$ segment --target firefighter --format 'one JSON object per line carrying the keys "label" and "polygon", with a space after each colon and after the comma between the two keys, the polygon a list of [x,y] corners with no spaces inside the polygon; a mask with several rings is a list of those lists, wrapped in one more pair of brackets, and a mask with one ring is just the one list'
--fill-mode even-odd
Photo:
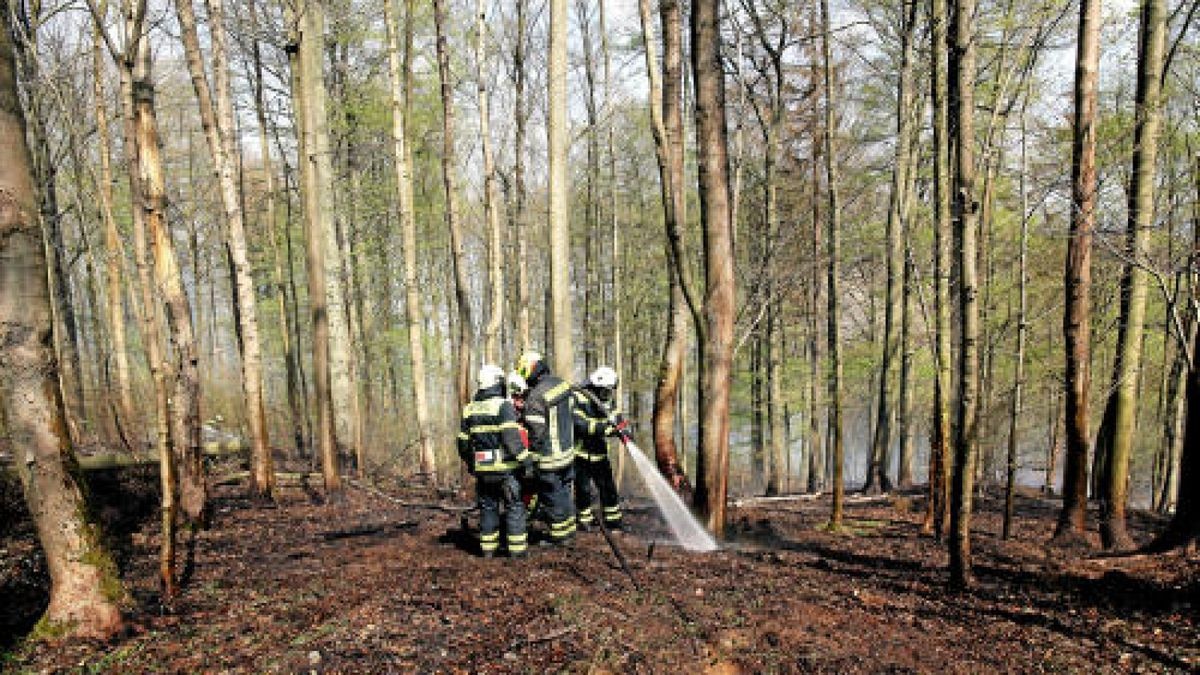
{"label": "firefighter", "polygon": [[[508,374],[507,381],[508,392],[516,413],[523,445],[527,450],[529,447],[529,440],[528,431],[525,420],[525,399],[529,389],[525,379],[514,370]],[[527,513],[527,520],[531,522],[535,519],[537,506],[537,481],[536,474],[521,478],[521,497]]]}
{"label": "firefighter", "polygon": [[507,549],[510,557],[524,557],[527,553],[526,510],[521,498],[521,488],[515,473],[532,474],[533,458],[523,444],[515,410],[505,394],[504,370],[491,364],[480,367],[478,375],[478,389],[473,400],[464,407],[458,439],[458,453],[476,478],[477,505],[480,510],[480,550],[484,558],[494,557],[500,546],[500,528],[502,513],[505,527]]}
{"label": "firefighter", "polygon": [[517,373],[526,380],[530,388],[525,398],[525,421],[528,429],[531,452],[536,459],[539,499],[549,524],[549,543],[564,546],[573,546],[576,524],[572,497],[574,477],[573,450],[574,441],[573,398],[571,385],[551,373],[543,357],[538,352],[526,352],[519,360],[516,369]]}
{"label": "firefighter", "polygon": [[593,507],[598,491],[604,525],[610,529],[623,529],[623,518],[608,452],[608,438],[623,437],[627,432],[627,422],[616,408],[614,395],[618,379],[616,372],[611,367],[601,366],[590,375],[588,380],[575,393],[575,424],[576,440],[574,461],[576,472],[575,495],[578,523],[582,529],[588,530],[596,522]]}

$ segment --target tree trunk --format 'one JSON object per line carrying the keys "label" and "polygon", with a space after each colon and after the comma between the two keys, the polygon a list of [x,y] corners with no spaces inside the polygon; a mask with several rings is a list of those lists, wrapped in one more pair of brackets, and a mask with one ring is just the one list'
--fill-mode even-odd
{"label": "tree trunk", "polygon": [[950,449],[951,430],[949,401],[952,377],[952,346],[950,280],[952,275],[951,195],[950,142],[948,123],[948,69],[947,13],[945,0],[932,0],[930,5],[931,95],[933,138],[934,205],[933,209],[935,253],[934,260],[935,292],[935,373],[930,458],[930,515],[935,536],[940,541],[947,536],[949,525],[949,480],[952,464]]}
{"label": "tree trunk", "polygon": [[[1099,434],[1097,460],[1104,468],[1099,489],[1101,538],[1105,549],[1127,549],[1133,546],[1126,523],[1129,471],[1136,429],[1142,346],[1148,282],[1145,268],[1150,229],[1154,224],[1155,175],[1162,114],[1161,86],[1166,37],[1166,9],[1164,0],[1146,0],[1142,3],[1136,100],[1134,150],[1129,197],[1124,273],[1121,282],[1121,312],[1111,391]],[[1107,458],[1100,463],[1099,455],[1103,452]]]}
{"label": "tree trunk", "polygon": [[[599,0],[599,27],[603,60],[603,73],[605,93],[607,154],[608,158],[608,206],[609,210],[611,255],[609,269],[610,296],[609,300],[611,340],[611,365],[619,373],[624,373],[623,362],[622,289],[623,277],[622,233],[618,213],[617,184],[617,164],[614,139],[616,126],[611,59],[607,29],[606,12],[606,0]],[[619,403],[621,399],[621,390],[619,386],[614,399]]]}
{"label": "tree trunk", "polygon": [[[282,253],[276,232],[278,221],[276,202],[275,171],[268,138],[263,63],[259,44],[256,40],[251,47],[252,64],[254,75],[252,80],[259,145],[264,182],[265,221],[261,225],[268,235],[272,255],[274,284],[279,313],[280,333],[286,372],[287,397],[294,445],[298,455],[304,456],[307,443],[304,422],[306,414],[305,398],[301,389],[297,349],[300,345],[292,340],[292,313],[284,274]],[[257,33],[259,7],[257,2],[249,8],[252,29]]]}
{"label": "tree trunk", "polygon": [[525,98],[526,22],[527,0],[517,0],[517,32],[514,50],[514,115],[515,121],[514,144],[514,187],[516,194],[516,216],[514,220],[516,231],[518,267],[517,272],[517,328],[520,350],[529,350],[532,346],[530,319],[530,298],[528,274],[529,257],[528,246],[530,223],[526,213],[525,157],[526,149],[526,129],[528,117]]}
{"label": "tree trunk", "polygon": [[841,218],[839,199],[839,180],[835,141],[835,94],[830,32],[829,0],[821,0],[821,19],[822,65],[825,102],[823,129],[823,149],[827,189],[826,240],[827,270],[827,336],[829,359],[827,383],[829,400],[827,432],[831,446],[833,497],[829,528],[841,529],[843,514],[844,484],[843,474],[844,457],[842,394],[842,378],[840,296],[840,240]]}
{"label": "tree trunk", "polygon": [[1091,248],[1096,206],[1096,145],[1097,73],[1099,65],[1100,0],[1081,0],[1075,75],[1072,157],[1072,207],[1064,279],[1066,302],[1064,314],[1065,368],[1064,375],[1066,452],[1063,479],[1063,503],[1054,537],[1058,541],[1080,540],[1084,536],[1087,505],[1087,464],[1089,451],[1090,329]]}
{"label": "tree trunk", "polygon": [[549,318],[553,325],[553,344],[551,357],[554,371],[561,377],[570,380],[574,370],[573,323],[571,293],[571,249],[570,245],[568,151],[567,80],[567,13],[566,0],[550,0],[549,48],[548,61],[548,126],[549,237],[551,310]]}
{"label": "tree trunk", "polygon": [[24,118],[29,127],[30,168],[39,187],[36,193],[40,213],[39,220],[46,243],[45,256],[49,271],[50,296],[52,304],[53,338],[58,358],[58,372],[68,431],[75,441],[81,440],[86,417],[79,333],[75,307],[72,300],[67,265],[64,259],[67,255],[63,233],[63,212],[59,205],[57,179],[59,162],[55,160],[50,143],[44,86],[39,80],[38,29],[42,19],[40,5],[35,3],[30,9],[27,23],[17,26],[13,34],[14,64],[19,57],[23,77],[31,84],[25,102]]}
{"label": "tree trunk", "polygon": [[93,81],[100,164],[99,192],[100,206],[104,227],[106,310],[111,352],[116,378],[118,425],[124,428],[133,428],[135,424],[135,409],[126,335],[121,274],[124,253],[115,217],[112,187],[114,181],[111,158],[111,135],[109,130],[107,104],[103,83],[102,40],[99,29],[94,29],[93,42]]}
{"label": "tree trunk", "polygon": [[45,250],[36,215],[36,201],[31,161],[17,87],[10,7],[0,8],[0,149],[6,159],[0,165],[0,346],[0,416],[13,447],[20,455],[15,463],[51,577],[50,601],[39,624],[51,631],[62,629],[72,636],[107,639],[122,627],[119,605],[124,597],[114,562],[104,548],[96,524],[89,522],[66,424],[65,414],[57,380],[55,355],[51,346],[52,314]]}
{"label": "tree trunk", "polygon": [[[675,430],[687,332],[687,310],[678,274],[679,264],[674,258],[674,250],[669,243],[672,231],[677,231],[685,218],[681,138],[682,116],[678,85],[681,74],[680,34],[681,20],[677,3],[670,1],[660,3],[664,57],[660,73],[649,0],[638,0],[649,84],[649,104],[659,172],[664,224],[668,240],[667,249],[669,285],[668,325],[656,382],[652,423],[656,462],[660,471],[685,496],[690,490],[675,441]],[[661,79],[671,81],[670,95]]]}
{"label": "tree trunk", "polygon": [[[426,370],[421,302],[417,276],[417,232],[412,180],[407,143],[407,118],[409,94],[405,85],[408,79],[403,67],[411,63],[407,58],[402,65],[394,0],[383,0],[388,43],[391,89],[393,157],[397,184],[397,207],[399,214],[403,248],[403,269],[405,288],[405,314],[412,367],[412,389],[418,440],[420,447],[420,470],[433,484],[437,483],[436,457],[432,440],[426,386]],[[410,0],[409,9],[405,16],[405,29],[407,37],[413,20]]]}
{"label": "tree trunk", "polygon": [[140,187],[139,204],[150,239],[150,249],[153,256],[155,281],[166,310],[173,363],[169,364],[170,441],[177,461],[181,508],[194,527],[206,523],[207,487],[200,441],[199,382],[198,362],[188,297],[185,293],[181,273],[167,223],[167,198],[155,104],[150,47],[147,38],[138,42],[138,51],[132,84],[134,126]]}
{"label": "tree trunk", "polygon": [[691,58],[694,90],[701,219],[704,234],[705,294],[702,313],[704,321],[699,343],[704,351],[701,364],[700,439],[698,449],[697,472],[701,480],[695,495],[697,505],[707,517],[709,529],[719,538],[724,534],[729,455],[729,405],[731,384],[735,302],[735,284],[730,213],[724,74],[720,59],[719,0],[694,0],[691,13]]}
{"label": "tree trunk", "polygon": [[341,490],[340,467],[333,402],[330,333],[330,312],[328,281],[327,243],[332,225],[328,203],[333,199],[327,134],[319,133],[318,128],[327,128],[323,66],[325,16],[322,0],[308,0],[298,11],[298,47],[288,52],[292,58],[293,92],[299,135],[301,175],[306,235],[306,262],[312,330],[314,391],[317,422],[316,445],[320,453],[324,488],[328,493]]}
{"label": "tree trunk", "polygon": [[240,188],[237,179],[239,158],[232,106],[222,0],[206,0],[210,27],[214,88],[210,90],[198,36],[192,0],[175,0],[187,65],[199,105],[201,121],[218,183],[238,309],[237,316],[241,350],[242,382],[251,447],[251,495],[262,498],[271,498],[274,488],[274,470],[269,443],[262,389],[262,370],[254,280],[248,253]]}
{"label": "tree trunk", "polygon": [[1029,213],[1026,180],[1028,165],[1026,150],[1026,111],[1022,109],[1021,114],[1022,144],[1021,149],[1022,165],[1019,180],[1022,213],[1019,248],[1019,302],[1017,322],[1017,349],[1007,451],[1006,474],[1005,508],[1001,538],[1007,539],[1011,536],[1019,445],[1018,438],[1019,423],[1023,402],[1024,374],[1027,332],[1027,262]]}
{"label": "tree trunk", "polygon": [[978,440],[977,418],[979,377],[978,337],[979,333],[977,266],[978,203],[975,197],[974,132],[975,40],[974,24],[975,0],[953,0],[954,33],[950,65],[950,123],[954,133],[956,153],[954,218],[960,268],[959,302],[961,326],[953,475],[951,500],[950,573],[952,585],[967,586],[973,583],[970,540],[970,521],[972,509],[973,469]]}
{"label": "tree trunk", "polygon": [[484,207],[488,238],[489,282],[491,293],[491,305],[488,322],[485,328],[485,341],[484,358],[490,363],[499,363],[501,348],[500,339],[504,316],[504,288],[502,234],[499,212],[500,208],[495,167],[490,137],[489,100],[485,68],[486,20],[483,0],[476,0],[476,47],[475,51],[477,90],[480,121],[480,133],[484,163]]}

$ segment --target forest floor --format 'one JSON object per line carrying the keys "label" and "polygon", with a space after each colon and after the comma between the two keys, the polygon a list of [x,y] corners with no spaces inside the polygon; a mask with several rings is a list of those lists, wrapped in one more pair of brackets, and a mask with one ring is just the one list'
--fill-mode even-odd
{"label": "forest floor", "polygon": [[[150,469],[92,474],[101,516],[115,535],[119,562],[135,601],[126,634],[108,642],[26,642],[21,639],[46,603],[46,567],[10,478],[0,495],[0,670],[20,672],[541,672],[1147,672],[1200,670],[1200,562],[1194,555],[1110,558],[1089,549],[1047,549],[1057,504],[1030,497],[1020,500],[1014,539],[1000,540],[999,503],[983,499],[973,524],[977,586],[967,593],[948,590],[945,547],[920,532],[922,498],[899,496],[847,504],[847,531],[832,534],[824,529],[829,499],[757,502],[732,509],[731,541],[717,553],[692,554],[661,542],[662,528],[650,509],[631,508],[628,531],[613,535],[629,560],[640,591],[621,570],[599,532],[583,533],[572,551],[533,546],[528,560],[480,559],[457,514],[430,492],[393,486],[383,492],[350,486],[343,499],[326,504],[316,489],[286,488],[275,506],[249,502],[236,484],[215,489],[213,526],[198,536],[192,569],[181,596],[168,606],[161,603],[156,580],[156,482]],[[1133,521],[1136,539],[1144,542],[1163,522],[1138,514]]]}

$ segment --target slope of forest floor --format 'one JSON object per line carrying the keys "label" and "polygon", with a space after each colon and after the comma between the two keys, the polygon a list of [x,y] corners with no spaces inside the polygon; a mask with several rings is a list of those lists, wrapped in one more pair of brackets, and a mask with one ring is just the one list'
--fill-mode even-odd
{"label": "slope of forest floor", "polygon": [[[199,535],[185,592],[169,608],[161,603],[156,583],[156,483],[151,468],[94,474],[101,516],[113,532],[126,582],[136,600],[127,633],[109,642],[24,643],[20,639],[45,604],[46,570],[12,480],[0,482],[0,671],[318,672],[881,672],[1132,672],[1193,671],[1200,668],[1200,559],[1182,556],[1107,558],[1090,551],[1046,549],[1057,506],[1037,499],[1021,499],[1014,540],[1000,541],[997,504],[985,499],[975,520],[976,589],[963,593],[947,590],[944,547],[920,532],[921,498],[895,497],[848,504],[848,531],[827,533],[828,499],[757,502],[732,510],[732,542],[715,554],[691,554],[655,540],[663,533],[651,510],[631,508],[629,532],[615,533],[641,589],[625,576],[599,533],[584,533],[573,551],[533,547],[532,558],[483,560],[472,554],[470,540],[450,502],[416,489],[370,490],[351,486],[343,499],[326,504],[312,488],[285,488],[277,505],[252,504],[235,485],[216,489],[213,527]],[[1143,542],[1162,522],[1138,515],[1134,533]]]}

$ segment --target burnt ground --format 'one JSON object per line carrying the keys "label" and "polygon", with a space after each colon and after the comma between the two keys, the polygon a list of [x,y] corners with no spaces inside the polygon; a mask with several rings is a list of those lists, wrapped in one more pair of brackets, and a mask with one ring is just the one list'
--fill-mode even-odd
{"label": "burnt ground", "polygon": [[[165,607],[154,576],[157,544],[153,472],[134,470],[98,476],[92,483],[135,603],[126,634],[109,642],[22,642],[45,602],[46,571],[10,480],[0,492],[0,669],[16,671],[169,672],[802,672],[1196,672],[1200,665],[1200,558],[1179,555],[1109,559],[1091,550],[1046,549],[1058,505],[1033,498],[1021,499],[1015,539],[1000,541],[998,502],[984,499],[974,521],[977,587],[967,593],[948,590],[944,547],[920,532],[921,498],[895,497],[848,504],[846,533],[825,532],[828,499],[764,502],[732,509],[732,542],[717,554],[691,554],[655,540],[663,532],[651,510],[633,508],[628,532],[615,535],[641,588],[634,588],[597,532],[582,534],[575,550],[538,548],[527,560],[478,559],[456,512],[433,507],[454,503],[417,489],[392,488],[385,493],[350,487],[344,499],[326,504],[314,489],[285,488],[277,505],[252,504],[235,485],[216,489],[214,523],[195,543],[195,564],[181,597]],[[1135,536],[1144,542],[1163,523],[1141,514],[1134,519]]]}

